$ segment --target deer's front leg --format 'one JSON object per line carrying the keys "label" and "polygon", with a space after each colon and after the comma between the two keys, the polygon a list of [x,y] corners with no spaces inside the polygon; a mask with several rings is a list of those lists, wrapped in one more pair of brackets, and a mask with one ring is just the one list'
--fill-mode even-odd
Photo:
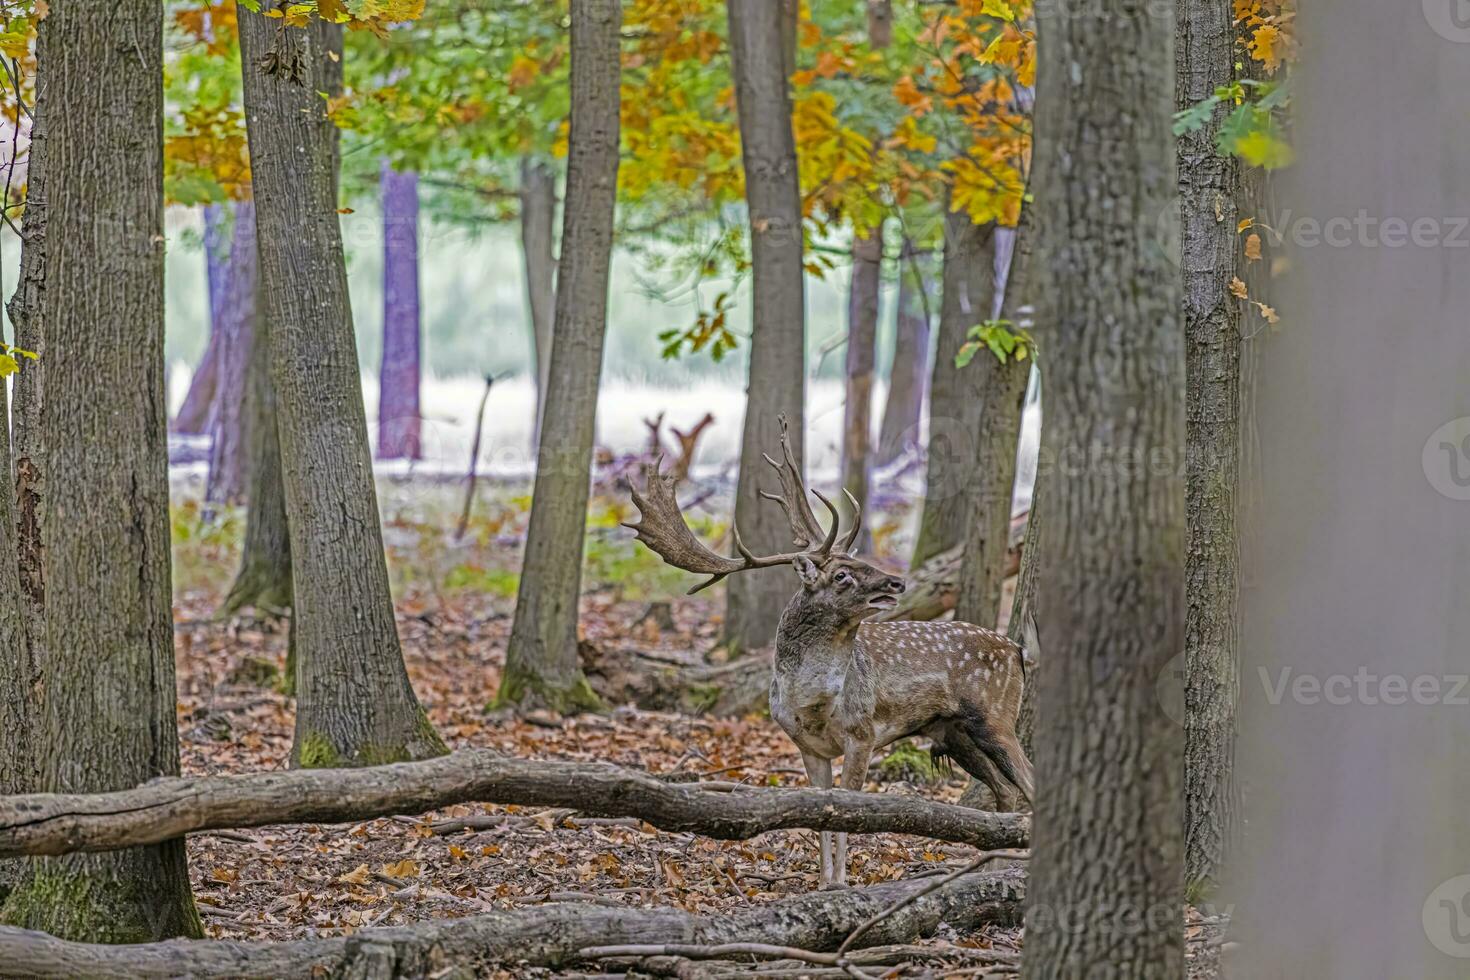
{"label": "deer's front leg", "polygon": [[[842,788],[860,792],[864,787],[873,749],[872,743],[856,743],[847,745],[845,751],[841,779]],[[831,881],[832,887],[842,887],[846,885],[848,868],[847,853],[847,832],[838,832],[836,836],[834,862],[836,866],[836,872]]]}
{"label": "deer's front leg", "polygon": [[[804,766],[810,783],[816,788],[831,789],[833,784],[832,763],[830,759],[824,759],[803,750],[802,757]],[[822,830],[819,834],[820,860],[820,885],[824,887],[830,884],[833,878],[833,834]]]}

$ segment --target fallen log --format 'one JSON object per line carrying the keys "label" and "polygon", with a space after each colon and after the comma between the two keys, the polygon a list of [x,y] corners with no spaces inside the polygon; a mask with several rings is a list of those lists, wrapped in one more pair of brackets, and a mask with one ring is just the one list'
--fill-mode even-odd
{"label": "fallen log", "polygon": [[206,777],[158,779],[129,790],[95,794],[35,794],[0,798],[0,857],[109,850],[161,842],[193,832],[284,824],[352,822],[384,816],[419,813],[468,802],[570,808],[593,817],[636,817],[658,828],[730,840],[748,839],[773,830],[800,828],[857,833],[905,833],[989,849],[1027,846],[1030,820],[917,798],[841,790],[714,787],[663,782],[646,773],[609,764],[515,759],[486,750],[466,750],[436,759],[355,769],[300,770]]}
{"label": "fallen log", "polygon": [[[920,621],[937,619],[952,611],[956,604],[964,554],[963,546],[957,546],[936,555],[908,574],[908,588],[895,607],[874,618],[879,621]],[[1004,577],[1009,578],[1019,573],[1028,512],[1013,517],[1010,527]]]}
{"label": "fallen log", "polygon": [[[699,944],[757,943],[816,951],[837,950],[855,928],[899,902],[932,885],[931,879],[918,878],[837,892],[810,893],[732,915],[698,916],[675,909],[616,908],[583,904],[556,904],[399,927],[367,929],[350,936],[255,944],[221,940],[180,940],[121,946],[69,942],[38,932],[0,926],[0,976],[119,978],[274,978],[278,977],[409,978],[482,975],[491,963],[555,968],[576,960],[580,950],[629,944]],[[911,941],[945,923],[964,933],[988,924],[1015,925],[1022,914],[1025,881],[1018,870],[967,873],[894,911],[862,936],[863,947]]]}

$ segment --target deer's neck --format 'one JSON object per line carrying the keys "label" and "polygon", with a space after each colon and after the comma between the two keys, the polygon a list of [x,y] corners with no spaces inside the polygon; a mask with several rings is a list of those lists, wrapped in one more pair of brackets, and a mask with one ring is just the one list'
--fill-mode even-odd
{"label": "deer's neck", "polygon": [[776,669],[789,669],[801,662],[821,658],[846,659],[852,655],[854,637],[859,624],[809,599],[806,591],[797,593],[787,605],[780,619],[776,640]]}

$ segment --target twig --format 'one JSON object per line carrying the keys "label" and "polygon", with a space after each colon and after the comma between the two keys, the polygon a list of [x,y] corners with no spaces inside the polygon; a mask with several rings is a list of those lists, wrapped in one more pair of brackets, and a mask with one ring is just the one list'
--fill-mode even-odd
{"label": "twig", "polygon": [[779,959],[789,959],[826,966],[838,966],[836,954],[818,953],[798,948],[758,943],[728,943],[716,945],[671,944],[623,945],[584,948],[577,953],[579,959],[632,958],[644,958],[661,956],[680,957],[693,960],[721,959],[745,955]]}

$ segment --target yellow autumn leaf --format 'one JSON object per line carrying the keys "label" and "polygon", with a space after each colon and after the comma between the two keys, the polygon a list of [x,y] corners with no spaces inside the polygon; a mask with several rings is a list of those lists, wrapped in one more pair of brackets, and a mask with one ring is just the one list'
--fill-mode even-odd
{"label": "yellow autumn leaf", "polygon": [[1276,46],[1281,40],[1280,30],[1276,27],[1268,24],[1259,27],[1255,30],[1249,45],[1251,56],[1256,60],[1262,63],[1268,73],[1273,73],[1281,65],[1281,58]]}
{"label": "yellow autumn leaf", "polygon": [[369,878],[371,873],[368,865],[364,863],[359,865],[351,871],[341,875],[336,879],[340,883],[354,885],[360,885],[365,883]]}
{"label": "yellow autumn leaf", "polygon": [[982,7],[982,14],[995,17],[1008,22],[1014,22],[1016,15],[1012,8],[1003,0],[984,0]]}
{"label": "yellow autumn leaf", "polygon": [[1254,218],[1247,218],[1240,221],[1237,227],[1237,233],[1242,232],[1254,226]]}
{"label": "yellow autumn leaf", "polygon": [[419,866],[411,859],[403,859],[397,862],[385,864],[382,869],[382,873],[393,878],[402,879],[416,877],[419,873]]}

